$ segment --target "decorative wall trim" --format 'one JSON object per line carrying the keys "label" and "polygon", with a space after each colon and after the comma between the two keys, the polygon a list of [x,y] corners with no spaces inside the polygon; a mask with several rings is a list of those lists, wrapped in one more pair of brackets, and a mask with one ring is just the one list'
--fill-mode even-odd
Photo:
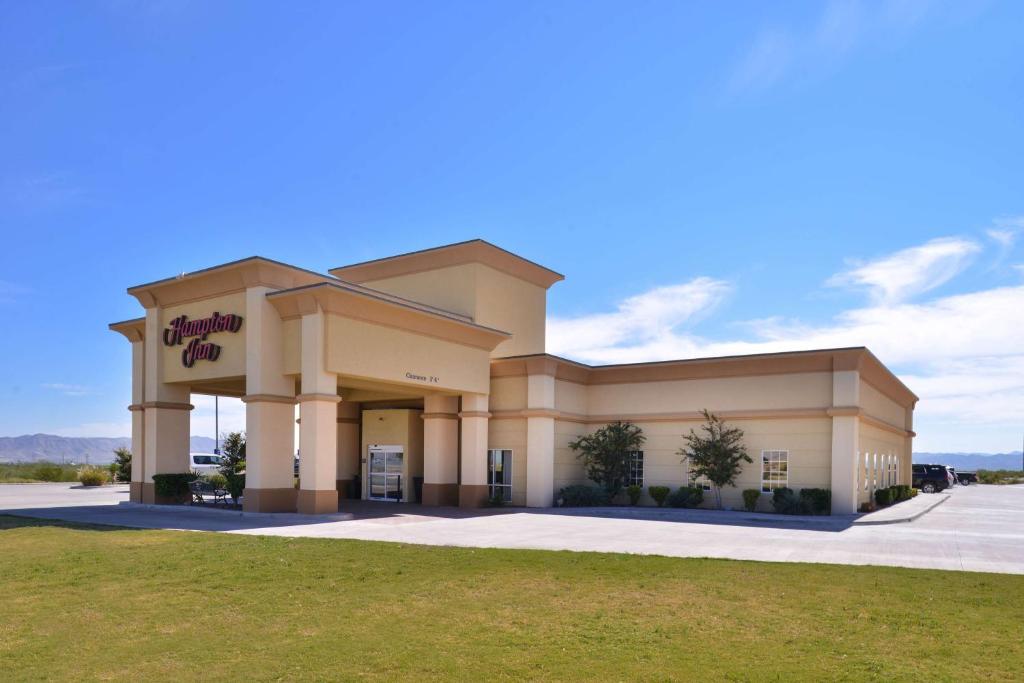
{"label": "decorative wall trim", "polygon": [[126,408],[130,411],[144,411],[144,405],[142,404],[131,404]]}
{"label": "decorative wall trim", "polygon": [[860,417],[863,413],[862,409],[856,406],[848,406],[846,407],[832,407],[827,410],[827,414],[831,417],[836,417],[849,416]]}
{"label": "decorative wall trim", "polygon": [[193,410],[194,406],[189,403],[185,403],[161,401],[151,401],[149,402],[144,402],[141,406],[145,409],[155,409],[182,410]]}
{"label": "decorative wall trim", "polygon": [[293,405],[297,402],[295,397],[291,396],[268,394],[248,394],[241,397],[242,403],[256,403],[260,402],[271,403],[277,403]]}
{"label": "decorative wall trim", "polygon": [[[658,413],[648,413],[593,415],[586,415],[554,410],[526,410],[494,411],[491,419],[522,419],[530,417],[551,417],[558,420],[588,424],[604,424],[615,421],[644,422],[699,422],[704,420],[703,414],[697,411]],[[727,420],[784,419],[813,418],[823,418],[828,417],[826,409],[819,408],[787,409],[738,411],[715,411],[716,415]]]}
{"label": "decorative wall trim", "polygon": [[425,412],[420,414],[421,420],[436,419],[458,420],[460,414],[454,413],[429,412],[429,413]]}
{"label": "decorative wall trim", "polygon": [[321,401],[337,403],[341,402],[342,398],[338,394],[316,393],[304,393],[295,397],[297,402],[301,403],[309,401]]}
{"label": "decorative wall trim", "polygon": [[458,418],[472,418],[476,417],[481,418],[492,418],[492,412],[482,411],[463,411],[458,413]]}

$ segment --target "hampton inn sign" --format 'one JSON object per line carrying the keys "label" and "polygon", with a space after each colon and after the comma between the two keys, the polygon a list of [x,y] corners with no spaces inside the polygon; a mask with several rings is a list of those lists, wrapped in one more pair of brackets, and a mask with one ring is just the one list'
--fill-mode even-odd
{"label": "hampton inn sign", "polygon": [[206,341],[210,333],[225,332],[237,333],[242,325],[243,317],[233,314],[221,315],[215,311],[212,316],[191,321],[185,314],[170,320],[169,326],[163,331],[163,341],[166,346],[182,345],[184,338],[192,338],[181,353],[182,364],[186,367],[192,367],[197,360],[216,361],[220,355],[221,345]]}
{"label": "hampton inn sign", "polygon": [[[742,489],[831,488],[834,513],[853,513],[877,486],[910,482],[913,411],[918,398],[864,347],[602,366],[574,362],[545,353],[546,297],[561,274],[481,240],[471,241],[315,272],[256,256],[127,289],[146,311],[143,316],[109,326],[132,341],[132,501],[159,502],[152,475],[188,471],[191,393],[237,397],[246,404],[247,468],[243,508],[258,511],[335,512],[347,497],[438,505],[478,506],[494,498],[529,507],[551,506],[562,486],[587,482],[585,469],[568,443],[614,420],[638,424],[647,437],[645,450],[634,455],[629,484],[680,486],[692,480],[677,454],[684,434],[701,423],[701,409],[709,409],[742,429],[745,443],[754,460],[722,496],[725,506],[740,506]],[[298,486],[294,476],[295,429],[301,452]]]}

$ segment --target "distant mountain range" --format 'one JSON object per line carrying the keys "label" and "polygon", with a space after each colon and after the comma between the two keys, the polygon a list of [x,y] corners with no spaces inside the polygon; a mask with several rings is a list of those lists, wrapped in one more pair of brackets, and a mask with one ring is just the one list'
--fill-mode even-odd
{"label": "distant mountain range", "polygon": [[[0,463],[49,461],[58,463],[91,464],[107,464],[113,461],[113,451],[118,447],[130,448],[131,441],[129,437],[106,438],[100,437],[67,437],[45,434],[35,434],[12,437],[0,437]],[[194,452],[212,452],[215,446],[214,438],[198,436],[192,436],[190,440],[190,449]]]}
{"label": "distant mountain range", "polygon": [[938,464],[949,465],[957,469],[968,470],[986,469],[991,470],[1021,470],[1022,464],[1022,456],[1020,451],[995,454],[979,453],[942,453],[914,452],[912,462],[926,464]]}

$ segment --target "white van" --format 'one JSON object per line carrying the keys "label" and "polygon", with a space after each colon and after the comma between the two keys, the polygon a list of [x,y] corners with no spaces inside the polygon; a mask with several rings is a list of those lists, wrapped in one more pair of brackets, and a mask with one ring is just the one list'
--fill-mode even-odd
{"label": "white van", "polygon": [[200,474],[211,474],[219,471],[221,456],[213,453],[190,453],[190,465],[191,471]]}

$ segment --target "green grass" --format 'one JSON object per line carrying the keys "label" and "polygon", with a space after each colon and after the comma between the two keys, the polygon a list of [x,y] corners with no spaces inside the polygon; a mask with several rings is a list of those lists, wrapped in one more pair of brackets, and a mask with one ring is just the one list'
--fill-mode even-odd
{"label": "green grass", "polygon": [[78,480],[77,474],[79,466],[75,465],[64,465],[40,461],[32,463],[0,463],[0,483],[65,482],[74,482]]}
{"label": "green grass", "polygon": [[442,548],[341,540],[294,539],[203,533],[113,529],[0,516],[0,666],[3,680],[226,680],[461,679],[721,680],[1018,679],[1024,668],[1021,616],[1024,612],[1024,577],[906,569],[661,558],[610,554]]}

